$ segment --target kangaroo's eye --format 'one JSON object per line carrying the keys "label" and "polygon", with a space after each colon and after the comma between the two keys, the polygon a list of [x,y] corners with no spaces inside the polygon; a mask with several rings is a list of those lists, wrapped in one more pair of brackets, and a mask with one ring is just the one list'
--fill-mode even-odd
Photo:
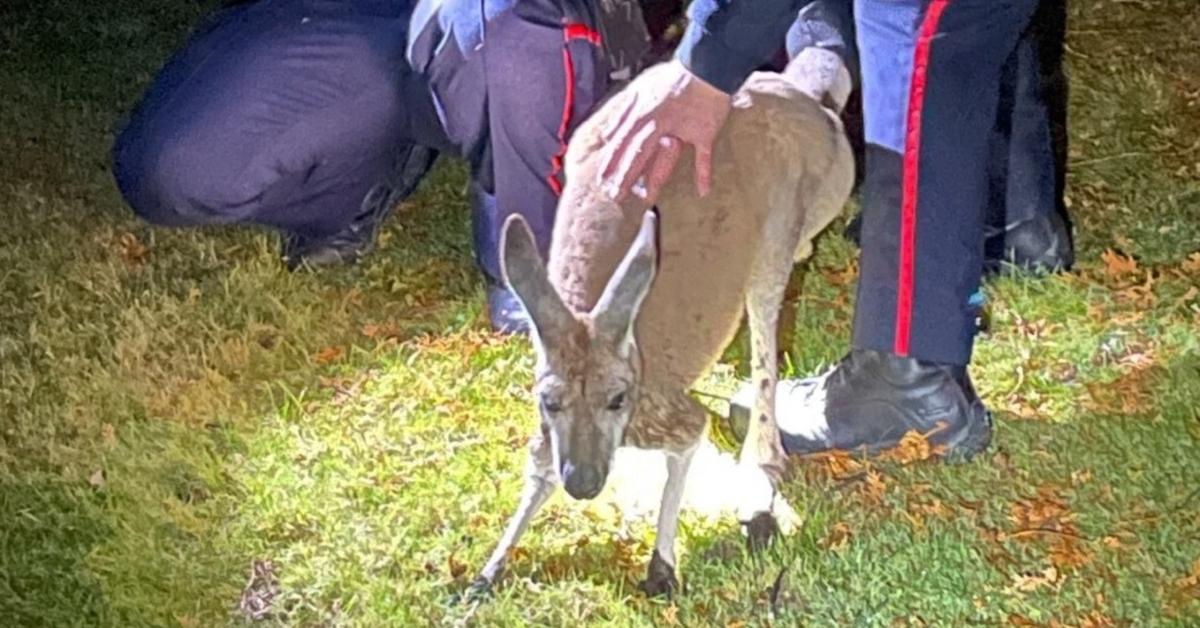
{"label": "kangaroo's eye", "polygon": [[547,395],[542,395],[540,401],[543,409],[546,413],[555,414],[561,412],[563,409],[562,403],[559,399],[551,397]]}
{"label": "kangaroo's eye", "polygon": [[610,400],[607,407],[608,411],[618,411],[624,408],[627,400],[626,392],[623,391],[613,396]]}

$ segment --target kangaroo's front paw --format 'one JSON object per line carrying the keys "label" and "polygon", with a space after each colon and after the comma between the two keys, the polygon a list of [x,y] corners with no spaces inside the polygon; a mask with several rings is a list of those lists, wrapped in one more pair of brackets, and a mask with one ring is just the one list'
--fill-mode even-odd
{"label": "kangaroo's front paw", "polygon": [[648,596],[653,597],[665,596],[670,599],[679,585],[675,575],[674,567],[665,560],[656,549],[653,554],[648,568],[647,577],[640,585],[641,590]]}
{"label": "kangaroo's front paw", "polygon": [[742,522],[747,538],[748,547],[752,551],[759,551],[767,547],[779,533],[780,529],[773,515],[769,512],[758,512],[747,521]]}

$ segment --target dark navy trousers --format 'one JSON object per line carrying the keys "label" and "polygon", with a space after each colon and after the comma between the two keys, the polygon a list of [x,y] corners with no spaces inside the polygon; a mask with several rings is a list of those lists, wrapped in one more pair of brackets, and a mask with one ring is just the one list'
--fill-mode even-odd
{"label": "dark navy trousers", "polygon": [[428,81],[444,130],[456,152],[466,157],[471,165],[471,187],[476,255],[481,268],[492,281],[500,280],[499,237],[505,218],[518,212],[530,225],[544,256],[548,251],[558,196],[563,186],[562,162],[570,132],[590,113],[609,87],[608,70],[589,0],[421,0],[414,18],[408,56],[412,68]]}
{"label": "dark navy trousers", "polygon": [[222,9],[209,17],[157,74],[118,135],[113,146],[113,171],[120,191],[136,213],[152,223],[180,226],[207,224],[256,223],[316,238],[337,233],[357,216],[373,187],[392,187],[398,197],[409,193],[432,162],[438,148],[445,147],[428,89],[404,60],[412,1],[259,0]]}
{"label": "dark navy trousers", "polygon": [[[1023,58],[1019,50],[1038,0],[856,0],[854,7],[863,89],[867,162],[864,185],[862,247],[853,346],[961,366],[969,361],[976,331],[974,296],[979,288],[983,272],[985,237],[994,175],[1006,165],[992,163],[997,120],[1013,120],[1015,99],[1005,96],[1004,79]],[[1053,190],[1053,186],[1036,185],[1042,174],[1054,181],[1053,168],[1015,178],[1031,190]],[[1052,163],[1049,144],[1035,149],[1046,152],[1042,163]],[[998,160],[1008,163],[1011,151],[997,150]],[[1047,130],[1044,117],[1037,131]]]}
{"label": "dark navy trousers", "polygon": [[448,152],[469,160],[477,258],[489,278],[499,280],[498,241],[504,217],[521,212],[546,251],[562,179],[562,158],[569,133],[589,112],[607,87],[607,73],[587,1],[581,0],[258,0],[222,9],[210,17],[160,70],[117,137],[113,149],[114,174],[122,194],[136,213],[151,222],[168,225],[255,223],[315,238],[336,233],[365,211],[364,198],[377,198],[383,186],[397,199],[411,192],[439,153]]}
{"label": "dark navy trousers", "polygon": [[802,9],[786,40],[790,56],[811,45],[837,51],[863,83],[866,147],[862,268],[854,330],[854,346],[954,364],[965,364],[971,355],[977,301],[972,300],[980,282],[984,251],[994,258],[1002,256],[1004,228],[1009,225],[1055,212],[1067,220],[1063,199],[1066,147],[1066,84],[1061,59],[1066,16],[1065,3],[1059,0],[816,0]]}

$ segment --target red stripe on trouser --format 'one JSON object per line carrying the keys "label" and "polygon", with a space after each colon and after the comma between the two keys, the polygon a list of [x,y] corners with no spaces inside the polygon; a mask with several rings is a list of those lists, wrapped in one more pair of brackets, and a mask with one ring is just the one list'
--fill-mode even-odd
{"label": "red stripe on trouser", "polygon": [[567,149],[567,137],[574,106],[575,74],[572,59],[568,45],[571,41],[581,39],[598,46],[601,42],[599,33],[583,24],[575,23],[568,23],[563,26],[564,43],[562,55],[565,81],[563,110],[558,131],[559,149],[551,158],[551,170],[547,178],[547,183],[557,196],[562,194],[562,184],[557,178],[563,167],[563,158]]}
{"label": "red stripe on trouser", "polygon": [[941,17],[950,0],[932,0],[922,21],[915,47],[906,124],[906,139],[903,158],[902,191],[898,284],[894,341],[894,352],[901,357],[909,354],[913,303],[915,254],[916,216],[918,193],[922,108],[926,86],[928,65],[931,47]]}
{"label": "red stripe on trouser", "polygon": [[578,39],[583,39],[594,45],[598,46],[601,42],[600,34],[586,25],[578,23],[569,23],[564,25],[564,36],[566,41]]}

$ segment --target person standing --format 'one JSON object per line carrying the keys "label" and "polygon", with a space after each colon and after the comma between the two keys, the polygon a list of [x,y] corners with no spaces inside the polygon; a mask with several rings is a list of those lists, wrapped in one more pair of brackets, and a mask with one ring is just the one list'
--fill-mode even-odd
{"label": "person standing", "polygon": [[[1011,100],[1002,98],[1003,79],[1038,7],[1038,0],[856,0],[853,9],[862,86],[866,146],[860,264],[851,351],[825,374],[796,383],[777,401],[785,450],[797,455],[838,449],[876,451],[895,445],[908,431],[922,432],[950,456],[969,456],[985,448],[991,438],[991,418],[975,391],[967,371],[976,332],[977,295],[984,272],[986,227],[994,172],[993,139],[998,120],[1013,113]],[[692,148],[697,188],[702,195],[710,186],[712,145],[730,110],[730,95],[783,39],[802,3],[783,0],[696,0],[688,7],[691,23],[672,63],[675,79],[670,89],[638,94],[609,140],[602,184],[612,197],[625,200],[640,179],[645,203],[652,203],[687,144]]]}

